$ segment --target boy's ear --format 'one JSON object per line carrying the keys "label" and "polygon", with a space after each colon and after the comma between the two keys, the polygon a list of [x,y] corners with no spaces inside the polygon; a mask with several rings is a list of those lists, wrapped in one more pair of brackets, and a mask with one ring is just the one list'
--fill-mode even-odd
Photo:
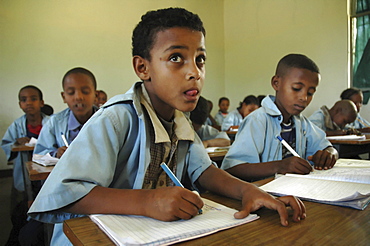
{"label": "boy's ear", "polygon": [[63,90],[61,93],[61,97],[62,97],[64,103],[66,103],[65,98]]}
{"label": "boy's ear", "polygon": [[277,91],[279,86],[280,78],[279,76],[275,75],[274,75],[271,80],[271,84],[275,91]]}
{"label": "boy's ear", "polygon": [[41,100],[40,103],[41,107],[44,107],[44,100]]}
{"label": "boy's ear", "polygon": [[143,81],[150,81],[150,78],[148,64],[149,61],[148,60],[143,58],[140,56],[134,56],[133,59],[133,65],[135,72],[139,78]]}

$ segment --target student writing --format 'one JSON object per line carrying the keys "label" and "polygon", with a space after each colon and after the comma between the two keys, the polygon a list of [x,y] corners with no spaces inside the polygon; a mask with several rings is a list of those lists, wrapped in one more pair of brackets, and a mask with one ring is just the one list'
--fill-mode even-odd
{"label": "student writing", "polygon": [[[253,185],[240,180],[215,167],[209,158],[202,144],[195,134],[186,115],[195,108],[204,83],[206,54],[205,43],[205,30],[199,16],[180,8],[168,8],[146,13],[133,31],[132,44],[133,63],[134,69],[140,80],[125,94],[113,97],[88,121],[53,170],[29,211],[29,216],[55,224],[52,245],[68,245],[68,239],[63,235],[62,228],[63,220],[83,215],[97,213],[142,215],[165,221],[193,218],[204,204],[199,196],[188,189],[202,191],[207,190],[242,200],[244,208],[233,216],[237,218],[245,217],[251,212],[263,206],[277,210],[281,217],[281,225],[287,225],[288,214],[285,206],[290,206],[294,209],[293,220],[298,221],[306,217],[305,208],[300,200],[290,196],[286,197],[274,198]],[[186,188],[175,186],[159,165],[164,161]]]}
{"label": "student writing", "polygon": [[59,158],[63,155],[67,148],[60,134],[63,133],[70,144],[78,134],[83,126],[87,121],[98,109],[93,105],[96,98],[96,80],[94,75],[88,70],[84,68],[77,67],[70,70],[65,74],[62,81],[63,91],[61,94],[63,101],[69,106],[66,109],[52,116],[41,132],[34,151],[35,153],[44,155],[48,153],[53,156]]}
{"label": "student writing", "polygon": [[[277,173],[292,173],[307,174],[313,169],[308,161],[312,161],[316,169],[329,169],[335,164],[338,154],[327,139],[325,133],[301,114],[311,101],[318,85],[320,76],[318,67],[313,61],[304,55],[296,54],[289,54],[281,59],[278,63],[275,75],[271,78],[271,84],[275,91],[275,96],[267,96],[262,102],[262,107],[251,113],[242,123],[236,136],[235,141],[224,158],[222,168],[234,175],[245,180],[253,180],[271,176]],[[276,136],[281,136],[301,157],[294,157],[280,142]]]}

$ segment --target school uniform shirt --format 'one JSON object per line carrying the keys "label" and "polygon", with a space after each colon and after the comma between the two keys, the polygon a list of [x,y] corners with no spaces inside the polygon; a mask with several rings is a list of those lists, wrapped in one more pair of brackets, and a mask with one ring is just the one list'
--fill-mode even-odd
{"label": "school uniform shirt", "polygon": [[[70,244],[62,230],[62,221],[81,215],[62,212],[60,209],[80,199],[86,195],[97,185],[105,187],[124,189],[142,189],[147,171],[151,160],[150,151],[150,119],[145,115],[145,110],[140,102],[142,82],[137,82],[126,94],[118,95],[112,98],[97,111],[84,126],[79,134],[58,162],[46,181],[31,207],[28,214],[34,219],[49,223],[56,223],[52,240],[52,245],[66,245]],[[189,119],[181,112],[176,110],[174,118],[175,129],[179,128],[187,136],[187,140],[179,140],[177,148],[177,164],[175,174],[181,181],[188,180],[193,189],[201,191],[195,183],[199,177],[212,163],[202,143],[192,128]],[[178,138],[184,137],[175,132]],[[160,121],[156,117],[151,120]]]}
{"label": "school uniform shirt", "polygon": [[[26,115],[24,115],[14,121],[8,128],[6,132],[3,137],[1,146],[5,153],[7,160],[11,158],[12,153],[11,150],[17,139],[23,137],[27,137]],[[13,162],[13,173],[14,187],[19,191],[24,191],[24,180],[22,168],[21,157],[20,158],[21,153],[18,153]],[[49,120],[49,116],[46,115],[42,113],[42,125],[44,126],[47,122]]]}
{"label": "school uniform shirt", "polygon": [[[246,117],[240,126],[234,142],[230,148],[223,161],[221,168],[225,170],[240,164],[247,163],[256,163],[273,161],[278,160],[282,160],[282,144],[277,138],[280,134],[282,130],[281,124],[283,120],[283,116],[274,102],[275,96],[269,96],[262,100],[262,107],[254,111]],[[302,158],[307,159],[308,156],[315,154],[318,150],[322,150],[332,145],[326,138],[326,134],[301,114],[292,117],[296,131],[296,151]]]}
{"label": "school uniform shirt", "polygon": [[[57,151],[59,147],[66,146],[61,136],[63,133],[69,145],[77,135],[81,129],[83,125],[78,122],[73,113],[68,107],[60,112],[51,116],[48,122],[42,129],[39,136],[37,143],[35,147],[34,152],[36,154],[44,155],[48,153],[52,156],[56,156]],[[93,113],[97,112],[97,107],[93,106]]]}
{"label": "school uniform shirt", "polygon": [[196,132],[202,141],[204,141],[219,138],[230,140],[226,132],[219,131],[213,127],[208,125],[202,125]]}
{"label": "school uniform shirt", "polygon": [[324,131],[330,131],[337,130],[341,130],[341,129],[336,123],[332,121],[329,111],[329,109],[324,105],[318,110],[313,113],[308,119],[317,126]]}
{"label": "school uniform shirt", "polygon": [[238,109],[234,109],[236,110],[231,111],[225,118],[222,124],[221,130],[223,131],[227,131],[231,126],[239,126],[243,119],[242,115],[240,114]]}
{"label": "school uniform shirt", "polygon": [[224,120],[228,114],[229,113],[224,114],[220,111],[218,111],[218,112],[215,116],[214,118],[218,125],[222,126],[222,124]]}
{"label": "school uniform shirt", "polygon": [[369,122],[362,117],[361,117],[359,113],[358,112],[356,120],[353,123],[349,124],[346,125],[345,129],[351,129],[349,128],[359,129],[366,128],[370,127],[370,122]]}

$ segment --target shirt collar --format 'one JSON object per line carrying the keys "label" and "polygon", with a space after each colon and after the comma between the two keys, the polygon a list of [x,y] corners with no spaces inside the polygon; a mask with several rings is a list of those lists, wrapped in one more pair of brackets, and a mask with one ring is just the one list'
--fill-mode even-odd
{"label": "shirt collar", "polygon": [[[141,104],[144,106],[148,113],[151,121],[153,125],[155,136],[155,143],[166,142],[171,142],[167,132],[160,121],[151,103],[149,95],[145,88],[144,83],[142,83],[140,93],[141,93],[140,100]],[[174,124],[175,122],[174,130],[178,140],[187,140],[194,141],[194,131],[189,122],[185,116],[184,113],[178,110],[175,110],[174,117]]]}
{"label": "shirt collar", "polygon": [[[78,128],[83,126],[83,124],[80,124],[78,120],[76,118],[71,110],[70,110],[68,122],[68,130],[74,130]],[[93,114],[99,109],[95,106],[93,106]]]}

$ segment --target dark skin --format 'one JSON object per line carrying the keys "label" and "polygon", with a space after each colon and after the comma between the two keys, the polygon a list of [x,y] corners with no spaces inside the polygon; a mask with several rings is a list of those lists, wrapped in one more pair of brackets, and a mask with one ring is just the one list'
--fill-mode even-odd
{"label": "dark skin", "polygon": [[[276,98],[275,103],[279,109],[283,116],[283,122],[288,123],[293,115],[298,115],[309,105],[316,90],[319,80],[319,74],[310,71],[306,69],[290,68],[285,74],[273,76],[271,83],[276,92]],[[332,168],[338,158],[338,153],[333,147],[329,147],[323,150],[319,150],[313,155],[308,157],[307,160],[299,157],[291,157],[279,160],[261,163],[257,163],[251,164],[249,163],[237,165],[227,170],[231,174],[245,180],[249,180],[262,178],[272,176],[277,173],[284,174],[288,173],[307,174],[312,171],[312,167],[308,161],[312,161],[314,164],[314,168],[318,170],[324,170]]]}

